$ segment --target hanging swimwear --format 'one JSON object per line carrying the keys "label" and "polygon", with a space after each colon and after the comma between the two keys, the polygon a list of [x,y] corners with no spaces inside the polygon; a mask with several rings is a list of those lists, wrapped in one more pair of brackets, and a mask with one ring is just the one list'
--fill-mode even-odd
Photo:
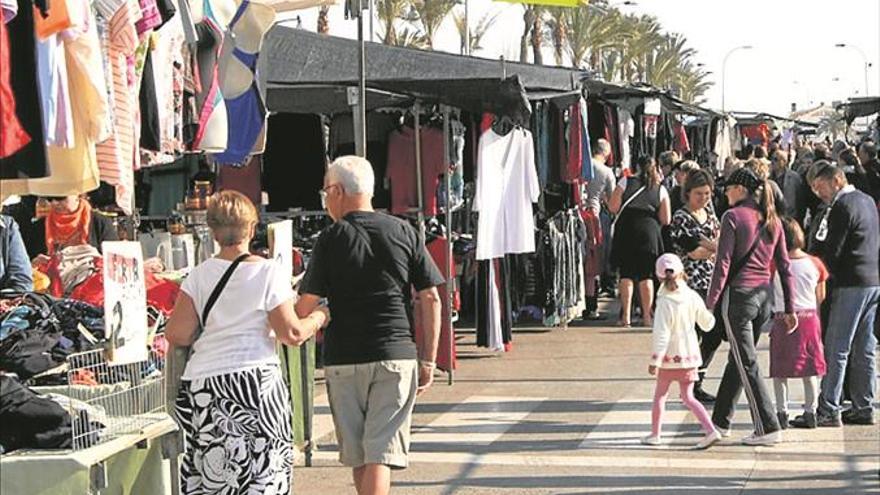
{"label": "hanging swimwear", "polygon": [[[221,146],[217,143],[213,143],[216,139],[209,130],[209,123],[218,121],[216,119],[226,120],[225,104],[219,87],[218,68],[218,63],[224,37],[223,32],[214,17],[209,1],[205,1],[205,17],[196,27],[198,35],[197,55],[201,85],[201,90],[196,96],[196,103],[198,111],[198,128],[191,147],[193,150],[210,151],[218,151],[226,148],[225,143]],[[221,135],[226,136],[226,129]]]}
{"label": "hanging swimwear", "polygon": [[[229,118],[226,151],[214,155],[215,161],[220,164],[243,165],[247,160],[253,149],[265,125],[266,108],[257,85],[257,78],[256,71],[257,67],[258,53],[247,53],[237,46],[233,46],[231,55],[247,68],[251,73],[252,81],[249,87],[239,96],[225,99],[227,114]],[[243,0],[229,26],[229,33],[232,33],[236,25],[245,13],[250,4],[250,0]],[[234,34],[229,36],[234,42]]]}

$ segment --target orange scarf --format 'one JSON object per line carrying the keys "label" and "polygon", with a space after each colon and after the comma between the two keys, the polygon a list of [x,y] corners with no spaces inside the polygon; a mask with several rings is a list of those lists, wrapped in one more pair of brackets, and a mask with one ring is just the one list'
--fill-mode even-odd
{"label": "orange scarf", "polygon": [[84,244],[88,244],[91,219],[91,206],[85,199],[81,199],[77,210],[71,213],[58,213],[53,207],[46,219],[46,247],[50,256],[66,247]]}

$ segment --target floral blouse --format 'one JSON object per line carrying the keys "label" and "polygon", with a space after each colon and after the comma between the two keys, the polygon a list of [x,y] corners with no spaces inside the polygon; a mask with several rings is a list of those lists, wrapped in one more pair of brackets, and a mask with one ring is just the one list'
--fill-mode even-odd
{"label": "floral blouse", "polygon": [[707,218],[702,225],[688,209],[684,207],[674,213],[670,228],[670,236],[673,242],[674,251],[682,260],[688,278],[687,282],[689,287],[703,294],[707,292],[710,286],[714,268],[714,259],[697,260],[689,257],[688,253],[697,248],[701,237],[715,240],[720,232],[720,222],[712,211],[706,208]]}

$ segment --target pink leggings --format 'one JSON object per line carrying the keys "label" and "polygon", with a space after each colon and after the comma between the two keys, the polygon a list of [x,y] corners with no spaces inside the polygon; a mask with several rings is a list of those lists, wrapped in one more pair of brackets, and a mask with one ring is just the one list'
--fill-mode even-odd
{"label": "pink leggings", "polygon": [[679,382],[681,400],[700,422],[706,434],[712,433],[714,426],[709,415],[703,405],[694,398],[693,391],[694,376],[696,370],[686,369],[674,370],[658,369],[657,382],[654,396],[652,412],[652,435],[659,436],[661,432],[662,419],[670,385],[674,381]]}

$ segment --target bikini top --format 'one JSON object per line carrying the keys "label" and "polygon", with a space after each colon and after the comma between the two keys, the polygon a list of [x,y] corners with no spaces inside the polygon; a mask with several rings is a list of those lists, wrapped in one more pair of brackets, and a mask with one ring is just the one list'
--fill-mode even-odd
{"label": "bikini top", "polygon": [[[256,72],[257,67],[258,53],[248,53],[238,47],[234,45],[231,54],[250,70],[252,77],[251,85],[241,95],[225,100],[229,119],[227,149],[223,152],[214,154],[214,159],[217,163],[224,164],[241,165],[245,163],[262,131],[265,124],[266,109],[258,88]],[[239,7],[229,26],[229,32],[232,33],[236,25],[245,13],[251,1],[244,0]],[[234,40],[234,35],[228,36]]]}

